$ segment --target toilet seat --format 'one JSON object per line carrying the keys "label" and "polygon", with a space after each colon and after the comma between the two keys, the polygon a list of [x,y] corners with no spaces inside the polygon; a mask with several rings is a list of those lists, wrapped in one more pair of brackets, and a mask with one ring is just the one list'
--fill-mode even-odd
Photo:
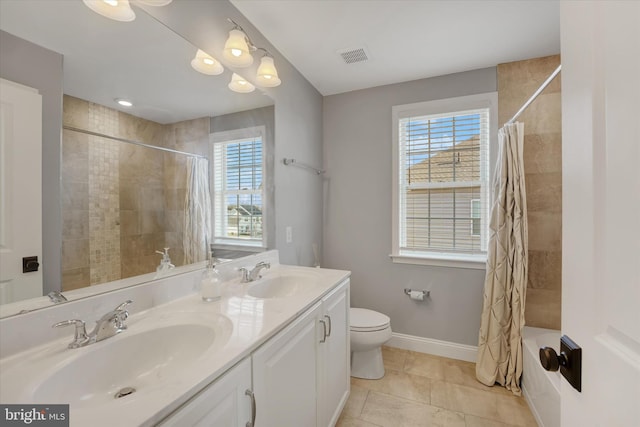
{"label": "toilet seat", "polygon": [[372,332],[384,330],[390,327],[390,318],[384,314],[371,310],[359,308],[350,308],[350,330],[354,332]]}

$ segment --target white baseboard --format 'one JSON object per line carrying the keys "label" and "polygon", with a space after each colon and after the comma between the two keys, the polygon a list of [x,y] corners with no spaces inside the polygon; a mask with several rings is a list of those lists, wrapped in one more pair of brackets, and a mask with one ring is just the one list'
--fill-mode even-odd
{"label": "white baseboard", "polygon": [[421,337],[402,334],[393,332],[390,340],[384,345],[434,355],[460,360],[472,362],[476,362],[477,346],[473,346]]}

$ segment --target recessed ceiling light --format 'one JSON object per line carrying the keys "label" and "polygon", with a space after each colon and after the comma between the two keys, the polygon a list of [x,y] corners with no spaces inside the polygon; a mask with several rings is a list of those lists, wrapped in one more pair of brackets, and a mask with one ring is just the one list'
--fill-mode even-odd
{"label": "recessed ceiling light", "polygon": [[132,107],[133,105],[134,104],[130,101],[125,99],[115,99],[116,102],[120,105],[126,107]]}

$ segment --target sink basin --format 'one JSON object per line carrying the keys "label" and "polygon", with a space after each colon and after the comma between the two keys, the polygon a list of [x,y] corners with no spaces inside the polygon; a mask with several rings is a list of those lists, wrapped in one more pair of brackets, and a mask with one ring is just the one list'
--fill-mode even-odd
{"label": "sink basin", "polygon": [[[31,379],[30,396],[24,396],[25,401],[63,403],[70,403],[73,408],[78,409],[99,407],[115,401],[117,393],[128,387],[136,390],[118,399],[123,401],[132,399],[180,380],[180,372],[184,367],[197,365],[199,358],[223,346],[231,336],[232,322],[224,316],[215,314],[199,315],[195,313],[175,313],[175,316],[161,316],[150,318],[135,324],[130,324],[128,330],[115,337],[78,349],[56,351],[50,358],[51,365],[37,378]],[[25,379],[27,372],[21,373],[15,372],[19,377],[9,381]],[[2,388],[9,385],[5,383]]]}
{"label": "sink basin", "polygon": [[272,298],[284,298],[293,296],[303,292],[309,291],[313,286],[317,279],[315,275],[309,273],[305,274],[294,273],[296,274],[284,274],[271,277],[265,277],[250,285],[247,291],[247,295],[257,298],[265,299]]}

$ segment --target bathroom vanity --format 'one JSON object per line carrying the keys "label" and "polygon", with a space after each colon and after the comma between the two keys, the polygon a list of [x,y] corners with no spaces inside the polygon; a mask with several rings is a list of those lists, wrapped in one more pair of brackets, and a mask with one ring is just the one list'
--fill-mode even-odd
{"label": "bathroom vanity", "polygon": [[[329,426],[335,424],[349,394],[349,272],[345,271],[279,265],[277,250],[229,262],[219,268],[224,280],[222,300],[209,303],[203,302],[198,291],[201,270],[194,271],[0,320],[0,403],[41,404],[70,403],[70,425],[177,426],[206,425],[241,426]],[[67,348],[73,337],[72,329],[52,329],[51,324],[76,318],[91,322],[128,299],[134,302],[127,307],[129,314],[125,331],[102,341],[74,349]],[[269,262],[272,268],[262,271],[262,277],[250,283],[241,283],[238,272],[239,267],[252,267],[260,262]]]}

